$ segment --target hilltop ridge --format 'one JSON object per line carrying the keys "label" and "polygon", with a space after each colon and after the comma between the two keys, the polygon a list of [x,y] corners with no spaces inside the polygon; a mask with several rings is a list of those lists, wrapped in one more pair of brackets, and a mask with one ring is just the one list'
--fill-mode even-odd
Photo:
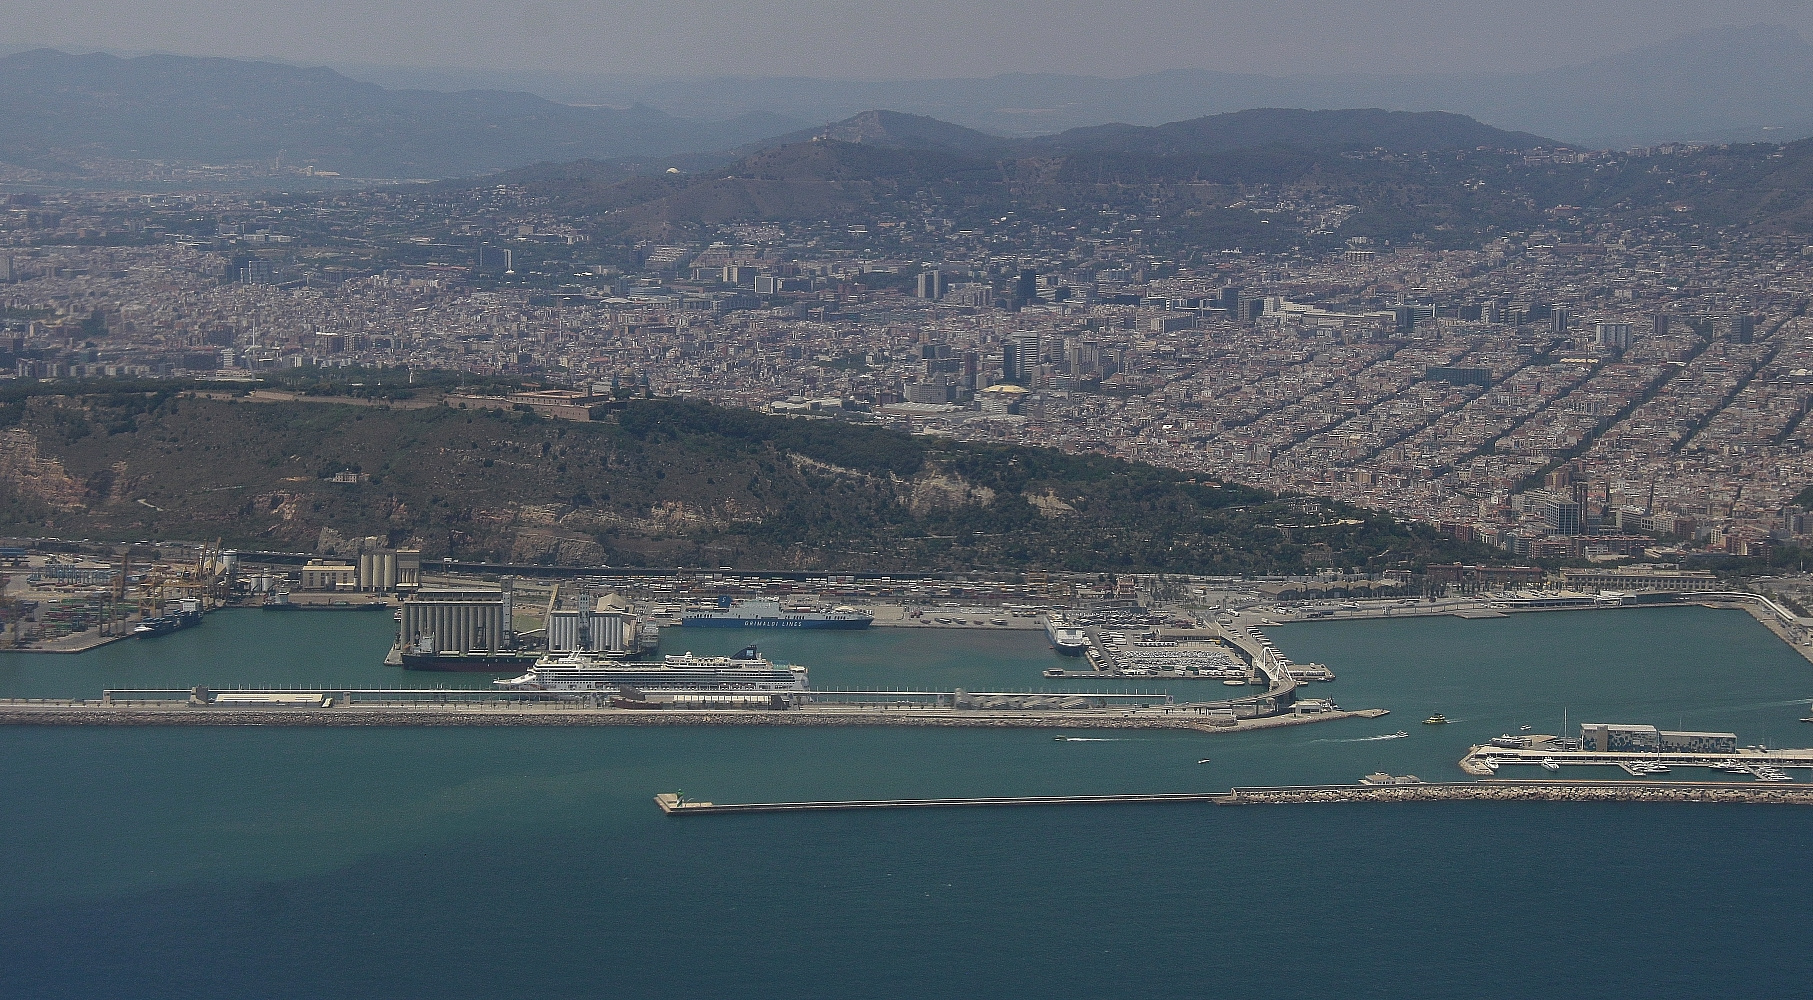
{"label": "hilltop ridge", "polygon": [[[864,425],[790,419],[673,400],[633,400],[604,423],[567,423],[499,412],[193,399],[166,392],[29,397],[0,436],[0,460],[14,473],[0,480],[0,533],[128,539],[220,536],[243,548],[313,549],[325,538],[374,536],[422,548],[425,555],[509,561],[875,570],[1061,569],[1273,574],[1322,565],[1385,567],[1428,559],[1492,557],[1420,526],[1336,502],[1274,495],[1171,470],[1045,449],[933,441]],[[335,483],[334,472],[363,472],[364,483]]]}

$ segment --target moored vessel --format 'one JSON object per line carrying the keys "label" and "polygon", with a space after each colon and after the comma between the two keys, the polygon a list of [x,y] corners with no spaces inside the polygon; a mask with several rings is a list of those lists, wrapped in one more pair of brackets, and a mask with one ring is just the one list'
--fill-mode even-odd
{"label": "moored vessel", "polygon": [[1083,654],[1087,648],[1088,644],[1085,632],[1082,628],[1069,624],[1066,619],[1058,615],[1052,614],[1045,617],[1045,630],[1054,650],[1063,655],[1074,656]]}
{"label": "moored vessel", "polygon": [[144,637],[160,635],[191,627],[200,623],[203,616],[201,603],[198,599],[186,598],[168,603],[163,614],[145,618],[133,630],[134,635]]}
{"label": "moored vessel", "polygon": [[808,689],[808,672],[804,666],[775,664],[763,657],[753,644],[730,656],[667,655],[660,663],[613,660],[582,653],[549,654],[542,657],[522,676],[494,681],[499,688],[510,690],[560,692],[580,694],[623,694],[631,691],[642,696],[739,695],[788,697],[804,694]]}
{"label": "moored vessel", "polygon": [[462,652],[457,650],[435,651],[411,648],[400,653],[401,665],[407,670],[478,673],[503,673],[530,668],[541,656],[540,651],[491,651],[477,650]]}

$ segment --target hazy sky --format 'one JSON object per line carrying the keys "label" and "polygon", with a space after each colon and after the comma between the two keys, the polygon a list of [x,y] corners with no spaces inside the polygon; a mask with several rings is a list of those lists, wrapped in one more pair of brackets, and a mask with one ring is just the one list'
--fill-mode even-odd
{"label": "hazy sky", "polygon": [[533,0],[527,3],[474,0],[6,0],[0,7],[0,45],[35,44],[344,63],[675,75],[801,75],[865,79],[968,76],[1030,70],[1120,76],[1183,67],[1282,74],[1306,72],[1515,70],[1554,67],[1721,24],[1784,23],[1813,38],[1813,0],[1273,0],[768,0]]}

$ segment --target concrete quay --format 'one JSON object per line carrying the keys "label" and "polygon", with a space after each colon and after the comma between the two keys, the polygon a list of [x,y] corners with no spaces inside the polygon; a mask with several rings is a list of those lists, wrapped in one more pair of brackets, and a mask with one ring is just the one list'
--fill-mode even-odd
{"label": "concrete quay", "polygon": [[84,653],[112,643],[134,638],[131,629],[138,624],[140,618],[136,617],[117,624],[125,630],[112,634],[102,634],[95,630],[67,635],[57,639],[39,640],[28,645],[0,647],[0,654],[72,655]]}
{"label": "concrete quay", "polygon": [[874,615],[873,628],[893,627],[915,629],[964,629],[1036,631],[1044,628],[1039,617],[1005,611],[999,607],[984,605],[963,605],[952,607],[942,605],[883,603],[870,602],[861,605]]}
{"label": "concrete quay", "polygon": [[99,703],[92,701],[18,701],[0,702],[0,725],[75,726],[423,726],[684,726],[709,725],[802,726],[903,726],[959,728],[1168,729],[1228,733],[1357,718],[1375,718],[1388,713],[1379,709],[1298,714],[1252,719],[1213,718],[1185,707],[1144,709],[1004,710],[823,705],[780,710],[730,709],[639,710],[549,703],[336,705],[330,706],[259,705],[199,706],[176,702]]}

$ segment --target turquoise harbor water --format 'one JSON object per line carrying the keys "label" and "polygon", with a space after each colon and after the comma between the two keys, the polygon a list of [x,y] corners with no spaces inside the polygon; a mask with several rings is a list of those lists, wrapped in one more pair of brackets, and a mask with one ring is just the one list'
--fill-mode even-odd
{"label": "turquoise harbor water", "polygon": [[[1568,718],[1736,731],[1743,741],[1806,746],[1813,667],[1740,612],[1659,610],[1308,624],[1273,632],[1293,659],[1327,662],[1341,678],[1313,692],[1393,715],[1236,735],[1018,730],[818,729],[0,729],[0,816],[9,862],[0,869],[0,994],[27,997],[1001,996],[1516,997],[1546,993],[1799,996],[1813,968],[1797,924],[1813,885],[1805,860],[1813,814],[1790,808],[1450,804],[1243,809],[1159,806],[664,818],[649,799],[663,789],[716,800],[1207,790],[1242,784],[1348,781],[1375,769],[1453,780],[1465,746],[1526,723],[1552,733]],[[0,656],[0,696],[95,696],[102,687],[475,684],[487,679],[407,674],[379,665],[391,628],[387,616],[238,612],[211,616],[202,628],[73,657]],[[756,635],[771,657],[809,664],[817,687],[1050,688],[1038,672],[1056,661],[1038,633],[877,631]],[[720,653],[750,640],[744,633],[672,632],[665,649]],[[1218,683],[1174,684],[1181,697],[1221,697]],[[1419,725],[1439,710],[1453,726]]]}

